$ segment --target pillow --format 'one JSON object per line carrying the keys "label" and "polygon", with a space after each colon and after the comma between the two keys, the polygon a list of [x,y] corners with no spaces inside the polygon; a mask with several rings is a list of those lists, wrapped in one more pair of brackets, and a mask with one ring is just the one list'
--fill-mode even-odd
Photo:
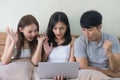
{"label": "pillow", "polygon": [[6,65],[4,65],[0,63],[0,80],[31,80],[32,74],[32,70],[34,66],[31,64],[30,60],[26,59],[21,59],[23,60],[19,59],[21,60],[15,60],[10,63]]}
{"label": "pillow", "polygon": [[81,69],[83,70],[79,70],[78,78],[76,79],[70,79],[73,80],[110,80],[110,77],[107,76],[101,72],[95,70],[85,69]]}

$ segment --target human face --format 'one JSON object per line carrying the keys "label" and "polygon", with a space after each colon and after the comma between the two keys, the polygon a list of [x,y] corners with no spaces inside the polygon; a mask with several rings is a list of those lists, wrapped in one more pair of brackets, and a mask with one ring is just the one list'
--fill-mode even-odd
{"label": "human face", "polygon": [[28,25],[23,28],[19,28],[20,32],[22,32],[23,33],[26,40],[31,41],[33,40],[38,33],[37,26],[34,24],[30,24],[32,25]]}
{"label": "human face", "polygon": [[57,40],[58,39],[64,39],[64,35],[66,31],[67,26],[63,23],[61,22],[60,22],[56,23],[56,24],[53,28],[53,32]]}
{"label": "human face", "polygon": [[85,35],[89,42],[90,41],[97,41],[98,42],[100,40],[101,36],[101,30],[100,32],[101,26],[97,26],[99,27],[86,28],[82,28],[84,29],[82,30],[84,35]]}

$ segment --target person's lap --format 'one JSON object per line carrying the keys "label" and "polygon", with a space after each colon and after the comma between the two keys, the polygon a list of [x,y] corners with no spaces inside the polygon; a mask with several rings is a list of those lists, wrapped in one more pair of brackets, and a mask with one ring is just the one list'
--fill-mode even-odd
{"label": "person's lap", "polygon": [[120,78],[112,78],[109,80],[120,80]]}
{"label": "person's lap", "polygon": [[83,70],[79,70],[78,78],[74,79],[69,79],[72,80],[110,80],[110,77],[107,76],[101,72],[95,70],[85,69],[81,69]]}
{"label": "person's lap", "polygon": [[[101,72],[95,70],[85,69],[81,69],[83,70],[79,70],[78,77],[75,79],[66,79],[69,80],[120,80],[120,78],[111,78]],[[36,70],[38,69],[36,67],[33,72],[34,76],[34,80],[55,80],[53,79],[40,79],[40,78],[39,75],[40,77],[39,72],[38,74]]]}

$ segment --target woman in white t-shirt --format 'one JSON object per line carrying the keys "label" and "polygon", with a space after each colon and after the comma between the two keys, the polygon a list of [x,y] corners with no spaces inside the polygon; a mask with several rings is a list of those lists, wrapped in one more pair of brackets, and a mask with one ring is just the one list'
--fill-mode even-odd
{"label": "woman in white t-shirt", "polygon": [[[43,44],[45,53],[44,54],[44,61],[53,62],[61,62],[74,61],[73,52],[73,43],[75,39],[75,38],[72,37],[71,34],[69,22],[66,14],[62,12],[55,12],[51,17],[48,25],[47,32],[46,31],[48,38],[48,42],[46,39],[46,42],[45,40]],[[49,44],[50,46],[50,47],[48,46]]]}
{"label": "woman in white t-shirt", "polygon": [[[74,61],[73,50],[73,45],[75,38],[71,36],[70,26],[69,23],[68,18],[66,14],[62,12],[55,12],[51,17],[48,25],[46,35],[47,33],[48,39],[46,39],[43,43],[44,52],[42,56],[43,56],[42,59],[42,61],[53,62],[72,62]],[[62,76],[58,74],[59,75],[54,78],[57,80],[63,80]],[[38,78],[35,78],[35,80],[39,80],[39,76]]]}

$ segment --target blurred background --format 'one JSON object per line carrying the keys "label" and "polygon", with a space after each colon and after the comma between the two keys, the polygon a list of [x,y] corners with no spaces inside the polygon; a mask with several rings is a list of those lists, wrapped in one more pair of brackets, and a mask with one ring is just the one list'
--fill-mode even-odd
{"label": "blurred background", "polygon": [[45,32],[48,24],[49,19],[52,14],[57,11],[62,11],[66,13],[69,19],[71,29],[71,33],[75,35],[80,35],[82,32],[80,25],[80,18],[83,13],[88,10],[96,10],[100,12],[102,14],[103,18],[103,26],[102,31],[104,31],[120,37],[120,0],[0,0],[0,32],[4,32],[7,26],[8,27],[12,28],[16,33],[17,25],[21,17],[27,14],[31,14],[34,16],[35,16],[39,23],[40,27],[40,32]]}

